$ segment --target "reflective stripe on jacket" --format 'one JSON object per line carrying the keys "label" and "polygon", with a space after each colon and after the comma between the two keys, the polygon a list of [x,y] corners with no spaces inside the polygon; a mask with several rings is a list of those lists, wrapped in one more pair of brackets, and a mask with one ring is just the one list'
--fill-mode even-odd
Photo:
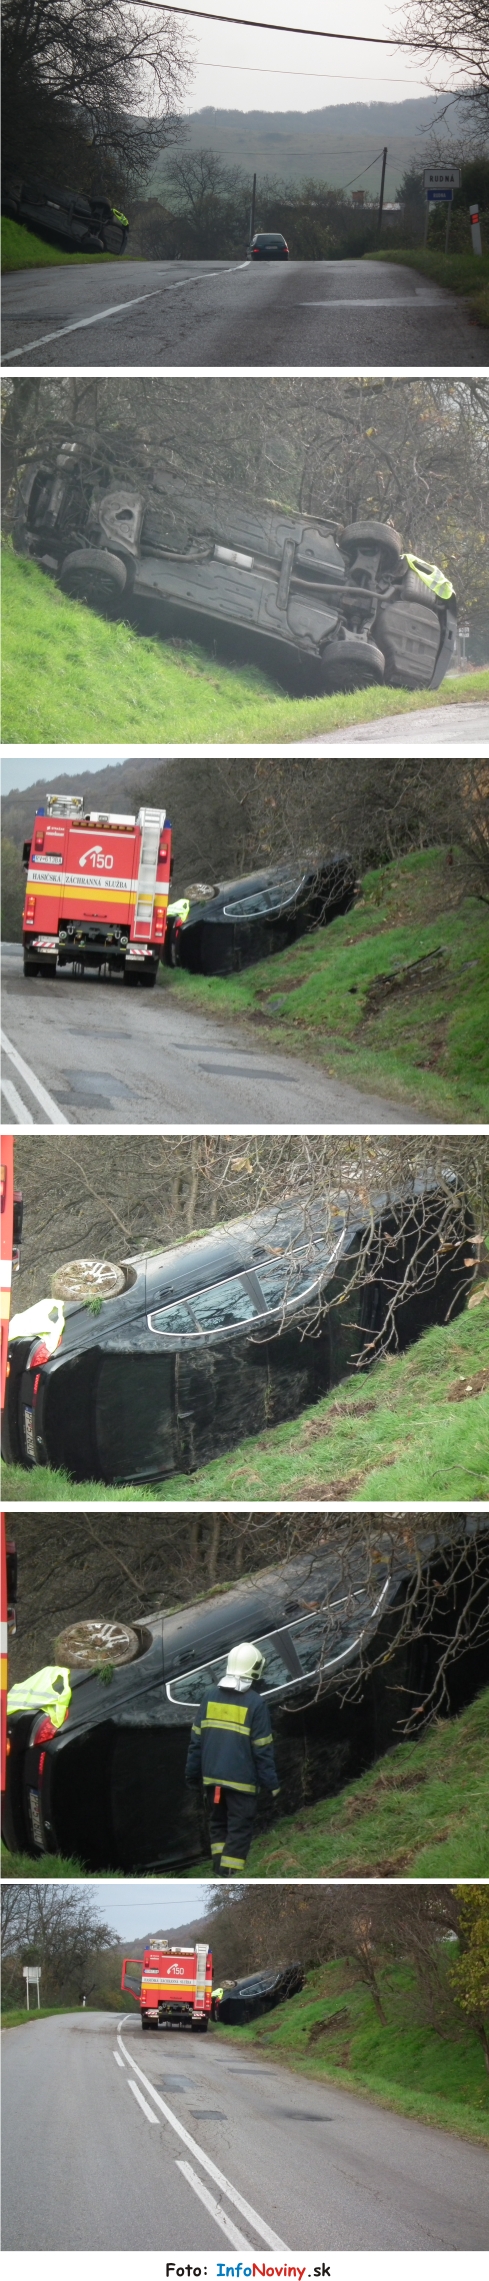
{"label": "reflective stripe on jacket", "polygon": [[31,1711],[33,1717],[37,1711],[43,1711],[50,1716],[53,1726],[60,1727],[65,1719],[71,1699],[70,1673],[68,1668],[55,1665],[46,1667],[10,1689],[7,1701],[8,1714],[21,1711]]}
{"label": "reflective stripe on jacket", "polygon": [[245,1692],[228,1687],[210,1691],[202,1700],[199,1716],[193,1725],[186,1766],[186,1780],[192,1785],[202,1779],[205,1787],[221,1783],[243,1792],[255,1794],[260,1786],[277,1792],[278,1784],[269,1714],[266,1703],[255,1689],[249,1688]]}
{"label": "reflective stripe on jacket", "polygon": [[407,553],[404,559],[408,566],[427,587],[440,599],[447,601],[454,595],[454,588],[444,572],[435,565],[431,565]]}

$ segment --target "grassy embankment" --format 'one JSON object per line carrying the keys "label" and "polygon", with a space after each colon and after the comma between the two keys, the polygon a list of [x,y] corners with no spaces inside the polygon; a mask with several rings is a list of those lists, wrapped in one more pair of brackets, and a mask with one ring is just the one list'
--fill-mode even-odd
{"label": "grassy embankment", "polygon": [[82,742],[162,744],[282,745],[322,732],[442,703],[480,701],[489,695],[489,670],[448,680],[439,691],[370,690],[337,697],[291,698],[255,666],[228,666],[189,641],[177,645],[141,635],[125,622],[108,623],[85,605],[67,599],[33,562],[16,556],[8,543],[3,555],[3,737],[5,743]]}
{"label": "grassy embankment", "polygon": [[219,2029],[219,2039],[259,2051],[266,2060],[281,2063],[304,2078],[336,2084],[419,2121],[475,2140],[489,2140],[489,2079],[485,2073],[482,2048],[474,2032],[462,2023],[440,2033],[425,2023],[415,1976],[410,1965],[381,1967],[377,1976],[386,2024],[378,2019],[370,1992],[355,1980],[353,1968],[345,1962],[334,1962],[308,1973],[302,1992],[250,2027]]}
{"label": "grassy embankment", "polygon": [[[379,1759],[365,1775],[344,1786],[340,1794],[303,1808],[292,1816],[278,1816],[271,1828],[254,1838],[246,1870],[246,1878],[473,1878],[489,1876],[489,1693],[488,1689],[456,1718],[437,1722],[420,1741],[402,1743]],[[47,1854],[36,1861],[35,1875],[73,1879],[87,1874],[80,1862]],[[1,1866],[4,1879],[33,1876],[32,1857],[11,1854],[2,1846]],[[189,1881],[209,1874],[206,1858],[175,1874]],[[122,1872],[90,1872],[90,1877],[119,1876]]]}
{"label": "grassy embankment", "polygon": [[3,1498],[19,1502],[88,1500],[154,1502],[295,1501],[317,1503],[324,1501],[375,1502],[483,1501],[489,1497],[489,1305],[485,1299],[473,1312],[469,1309],[452,1324],[431,1329],[405,1354],[381,1361],[371,1371],[342,1381],[334,1392],[295,1419],[241,1443],[237,1448],[192,1474],[175,1475],[146,1489],[72,1482],[67,1474],[36,1467],[30,1471],[6,1464],[3,1469]]}
{"label": "grassy embankment", "polygon": [[114,256],[109,253],[98,253],[80,252],[52,244],[13,219],[4,215],[1,221],[1,274],[37,267],[84,263],[113,264],[115,259],[119,262],[125,256]]}
{"label": "grassy embankment", "polygon": [[[326,1074],[383,1091],[419,1114],[435,1115],[441,1122],[485,1119],[489,1112],[489,1037],[487,1019],[489,988],[489,934],[487,905],[464,888],[464,874],[457,860],[448,863],[446,850],[428,850],[366,874],[360,903],[343,918],[299,941],[291,950],[228,979],[198,977],[176,970],[171,986],[183,1000],[211,1014],[246,1021],[264,1047],[295,1053],[324,1067]],[[434,968],[403,974],[411,963],[442,950]],[[160,969],[164,988],[168,988],[168,970]]]}
{"label": "grassy embankment", "polygon": [[485,252],[481,257],[475,257],[471,251],[449,253],[445,255],[443,251],[419,247],[407,250],[402,248],[386,247],[367,254],[366,259],[395,262],[415,269],[438,284],[467,297],[471,315],[483,326],[489,326],[489,253]]}

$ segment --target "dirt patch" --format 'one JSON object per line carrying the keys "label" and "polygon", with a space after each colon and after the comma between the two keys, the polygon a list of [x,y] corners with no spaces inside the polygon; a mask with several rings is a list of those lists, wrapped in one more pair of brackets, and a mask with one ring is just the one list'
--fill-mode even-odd
{"label": "dirt patch", "polygon": [[347,2007],[342,2007],[326,2019],[317,2021],[312,2024],[308,2037],[308,2046],[314,2045],[321,2037],[336,2032],[338,2028],[348,2021],[350,2016]]}
{"label": "dirt patch", "polygon": [[448,1390],[447,1397],[448,1401],[459,1402],[481,1393],[489,1388],[489,1368],[459,1380]]}
{"label": "dirt patch", "polygon": [[[305,1478],[303,1484],[303,1491],[308,1501],[317,1500],[323,1502],[342,1500],[346,1497],[354,1493],[365,1477],[362,1471],[326,1484],[317,1482],[311,1483]],[[277,1494],[290,1494],[290,1484],[289,1489]]]}
{"label": "dirt patch", "polygon": [[367,1399],[359,1403],[334,1404],[328,1420],[317,1421],[313,1420],[308,1421],[302,1432],[299,1443],[300,1448],[311,1446],[315,1441],[326,1439],[328,1426],[332,1415],[335,1420],[344,1417],[363,1417],[375,1411],[379,1404],[373,1399]]}

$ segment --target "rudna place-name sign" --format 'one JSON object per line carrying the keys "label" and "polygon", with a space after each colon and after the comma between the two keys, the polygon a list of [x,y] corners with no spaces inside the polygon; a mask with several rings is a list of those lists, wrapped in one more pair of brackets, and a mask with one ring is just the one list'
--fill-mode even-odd
{"label": "rudna place-name sign", "polygon": [[423,176],[425,191],[438,191],[439,195],[460,187],[460,168],[455,165],[436,165],[425,168]]}

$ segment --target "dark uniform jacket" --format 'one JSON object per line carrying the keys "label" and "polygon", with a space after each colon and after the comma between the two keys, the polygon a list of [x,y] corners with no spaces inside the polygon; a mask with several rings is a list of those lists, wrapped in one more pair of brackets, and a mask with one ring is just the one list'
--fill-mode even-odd
{"label": "dark uniform jacket", "polygon": [[260,1785],[275,1793],[279,1788],[275,1762],[269,1713],[265,1703],[253,1686],[241,1692],[231,1686],[223,1688],[216,1686],[203,1697],[198,1718],[193,1725],[186,1766],[186,1781],[193,1786],[202,1779],[205,1786],[226,1784],[239,1791],[255,1795]]}

